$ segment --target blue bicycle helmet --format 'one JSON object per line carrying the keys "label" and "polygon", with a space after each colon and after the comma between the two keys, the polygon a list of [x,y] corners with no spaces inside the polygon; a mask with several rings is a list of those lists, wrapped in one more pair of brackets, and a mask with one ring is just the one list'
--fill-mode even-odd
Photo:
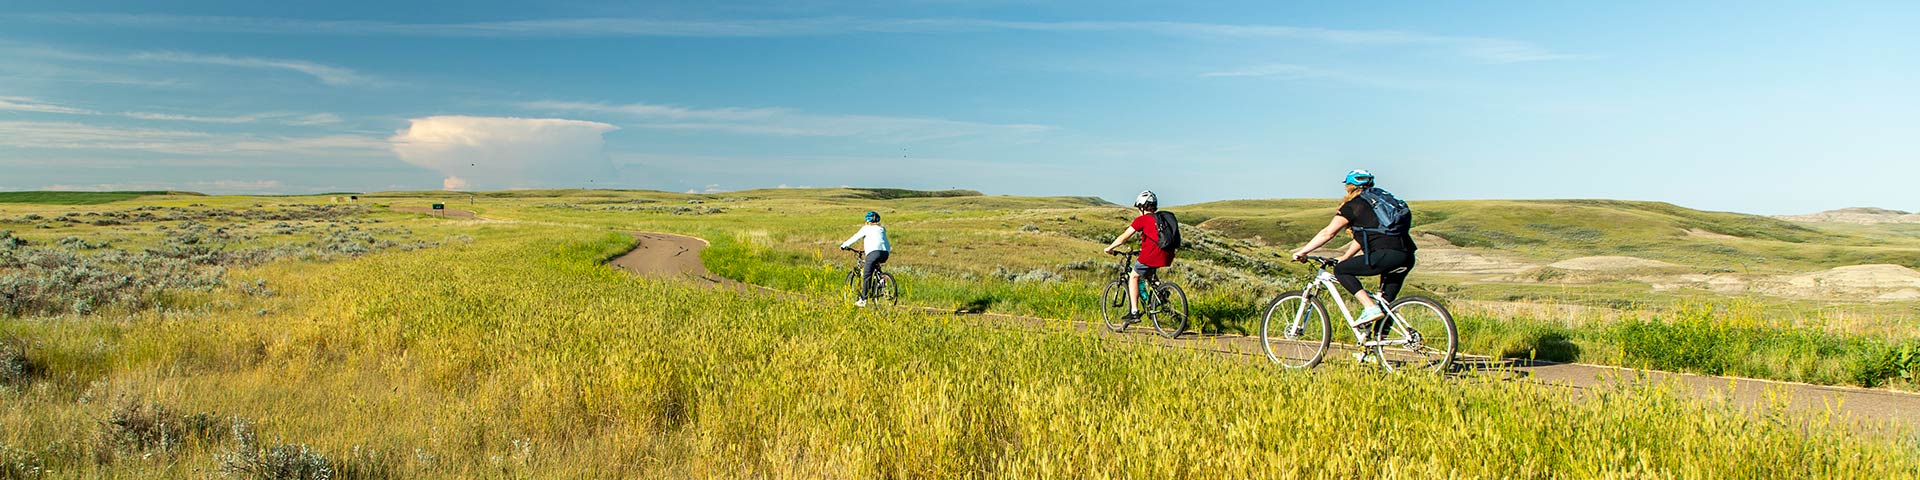
{"label": "blue bicycle helmet", "polygon": [[1375,177],[1370,171],[1363,169],[1356,169],[1347,173],[1344,179],[1345,184],[1363,187],[1370,187],[1374,185],[1375,181]]}
{"label": "blue bicycle helmet", "polygon": [[871,223],[880,221],[880,215],[876,212],[870,211],[865,213],[864,217],[865,221]]}

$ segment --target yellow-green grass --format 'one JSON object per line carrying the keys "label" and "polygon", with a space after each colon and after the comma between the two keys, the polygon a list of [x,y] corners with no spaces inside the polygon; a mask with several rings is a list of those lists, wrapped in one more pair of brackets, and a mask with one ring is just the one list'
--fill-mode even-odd
{"label": "yellow-green grass", "polygon": [[[240,271],[281,286],[284,295],[211,306],[200,313],[0,320],[0,337],[23,339],[38,376],[0,392],[0,459],[70,477],[205,476],[240,449],[224,427],[236,416],[251,420],[264,444],[303,444],[325,456],[331,469],[397,477],[1203,478],[1666,476],[1701,478],[1792,477],[1902,478],[1920,474],[1920,446],[1909,432],[1850,429],[1830,418],[1798,416],[1778,407],[1748,414],[1723,404],[1690,400],[1655,385],[1601,390],[1576,400],[1563,390],[1523,383],[1482,383],[1334,368],[1305,375],[1231,357],[1104,342],[1081,334],[1004,329],[972,320],[899,311],[884,316],[839,306],[636,278],[600,264],[632,241],[601,229],[552,225],[460,224],[475,241],[329,263],[284,263]],[[130,403],[208,414],[224,428],[186,431],[176,447],[101,451],[122,429],[107,420]]]}

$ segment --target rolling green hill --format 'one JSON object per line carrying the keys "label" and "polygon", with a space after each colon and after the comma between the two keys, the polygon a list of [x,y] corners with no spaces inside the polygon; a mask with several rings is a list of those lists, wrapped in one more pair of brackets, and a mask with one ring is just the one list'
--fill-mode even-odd
{"label": "rolling green hill", "polygon": [[0,192],[0,203],[40,204],[55,205],[92,205],[129,200],[146,196],[163,195],[180,195],[199,196],[204,194],[192,192],[166,191],[121,191],[99,192],[55,191],[19,191],[17,192]]}
{"label": "rolling green hill", "polygon": [[[1476,200],[1472,201],[1413,201],[1416,233],[1430,235],[1457,247],[1494,251],[1543,263],[1590,256],[1628,256],[1675,263],[1707,272],[1793,272],[1863,264],[1893,264],[1920,269],[1920,239],[1905,235],[1885,235],[1860,227],[1833,227],[1796,223],[1763,216],[1695,210],[1659,202],[1603,200]],[[1231,236],[1278,247],[1298,245],[1324,226],[1332,215],[1334,199],[1314,200],[1241,200],[1205,203],[1178,207],[1184,221]]]}

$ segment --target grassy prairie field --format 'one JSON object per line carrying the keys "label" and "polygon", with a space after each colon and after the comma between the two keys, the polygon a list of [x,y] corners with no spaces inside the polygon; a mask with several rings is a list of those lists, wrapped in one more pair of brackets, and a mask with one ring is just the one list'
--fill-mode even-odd
{"label": "grassy prairie field", "polygon": [[[52,298],[0,318],[0,478],[233,476],[247,478],[592,477],[972,478],[1729,477],[1901,478],[1920,475],[1920,435],[1773,407],[1753,413],[1680,395],[1664,385],[1624,385],[1571,398],[1565,390],[1531,384],[1388,375],[1335,365],[1307,375],[1235,358],[1109,342],[1068,329],[1012,330],[981,319],[900,311],[880,314],[827,303],[717,290],[631,276],[602,264],[632,243],[620,230],[670,231],[706,237],[709,269],[736,279],[800,292],[833,294],[846,260],[831,251],[868,208],[886,215],[901,255],[894,267],[918,304],[1085,320],[1106,264],[1094,240],[1117,232],[1126,212],[1090,199],[920,195],[901,191],[771,191],[708,195],[597,191],[509,192],[456,197],[426,192],[364,196],[361,204],[334,206],[327,197],[157,197],[87,206],[0,204],[8,289],[61,268],[91,272],[101,291],[6,290],[9,301]],[[1485,352],[1488,338],[1579,347],[1581,356],[1741,371],[1738,358],[1697,354],[1695,342],[1748,346],[1747,358],[1777,353],[1823,375],[1849,376],[1876,345],[1850,331],[1869,322],[1816,328],[1762,316],[1766,299],[1709,297],[1671,309],[1582,311],[1579,323],[1518,318],[1488,307],[1462,317],[1469,344]],[[1202,247],[1181,265],[1212,330],[1243,328],[1245,312],[1303,272],[1252,239],[1199,229]],[[462,220],[388,211],[437,201],[477,211],[482,220]],[[172,267],[149,281],[109,282],[140,263]],[[118,299],[75,310],[78,298]]]}

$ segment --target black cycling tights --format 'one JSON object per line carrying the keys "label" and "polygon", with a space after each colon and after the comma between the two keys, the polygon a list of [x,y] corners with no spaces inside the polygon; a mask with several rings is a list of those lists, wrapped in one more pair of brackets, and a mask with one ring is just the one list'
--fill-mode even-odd
{"label": "black cycling tights", "polygon": [[1390,302],[1395,299],[1415,262],[1413,254],[1398,250],[1379,250],[1351,258],[1336,265],[1333,272],[1339,282],[1350,294],[1358,292],[1363,288],[1359,276],[1380,276],[1381,286],[1378,292],[1384,299]]}

